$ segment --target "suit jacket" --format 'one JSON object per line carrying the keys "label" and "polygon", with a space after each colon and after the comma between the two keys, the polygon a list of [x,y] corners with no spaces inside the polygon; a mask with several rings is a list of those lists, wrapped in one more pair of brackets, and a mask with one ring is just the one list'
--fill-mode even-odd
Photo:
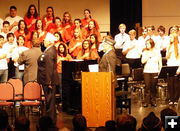
{"label": "suit jacket", "polygon": [[38,47],[32,47],[32,48],[28,50],[21,53],[18,60],[18,64],[25,64],[24,73],[24,83],[28,83],[26,82],[37,80],[37,70],[38,66],[37,64],[37,60],[42,53],[40,48]]}
{"label": "suit jacket", "polygon": [[44,51],[44,52],[38,59],[38,70],[37,81],[38,79],[39,84],[46,85],[58,85],[59,83],[59,79],[57,69],[57,54],[56,47],[54,46],[52,46],[50,47]]}
{"label": "suit jacket", "polygon": [[111,71],[115,74],[117,73],[115,71],[117,59],[115,52],[115,51],[116,50],[112,49],[107,53],[106,53],[103,55],[101,60],[99,64],[99,71],[102,72],[111,72]]}
{"label": "suit jacket", "polygon": [[116,89],[117,85],[116,71],[117,59],[116,54],[114,49],[111,49],[111,50],[103,55],[101,60],[99,64],[99,71],[102,72],[112,72],[112,79],[113,85]]}

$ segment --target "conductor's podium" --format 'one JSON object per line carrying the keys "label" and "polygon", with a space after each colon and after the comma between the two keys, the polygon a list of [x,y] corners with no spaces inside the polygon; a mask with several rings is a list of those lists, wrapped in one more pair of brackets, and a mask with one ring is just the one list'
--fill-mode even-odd
{"label": "conductor's podium", "polygon": [[115,118],[115,101],[114,88],[112,82],[112,77],[111,72],[82,72],[82,116],[83,114],[86,118],[88,127],[94,127],[105,126],[105,122],[108,120],[114,120]]}

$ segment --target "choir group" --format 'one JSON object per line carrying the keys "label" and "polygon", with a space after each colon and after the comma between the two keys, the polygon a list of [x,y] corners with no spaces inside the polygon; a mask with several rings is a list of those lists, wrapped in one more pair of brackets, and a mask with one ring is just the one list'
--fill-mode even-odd
{"label": "choir group", "polygon": [[[5,20],[0,19],[0,82],[6,82],[9,78],[14,77],[22,79],[23,75],[25,75],[23,62],[19,62],[19,57],[22,57],[22,52],[29,50],[36,46],[37,42],[33,40],[38,38],[41,46],[41,50],[43,51],[43,42],[48,32],[49,33],[53,34],[56,38],[54,45],[57,51],[57,70],[61,79],[62,67],[62,61],[65,60],[70,61],[74,59],[93,60],[100,59],[98,52],[102,50],[103,40],[100,33],[99,28],[98,22],[92,18],[90,9],[84,9],[84,19],[77,18],[72,21],[70,12],[64,12],[62,19],[54,14],[53,7],[47,7],[45,17],[40,18],[36,9],[35,5],[30,5],[26,14],[24,18],[17,15],[17,9],[14,5],[10,7],[10,16],[6,17]],[[126,24],[120,24],[119,27],[120,34],[115,35],[114,39],[116,42],[114,46],[115,49],[121,49],[126,61],[129,62],[133,59],[141,59],[144,69],[145,93],[145,98],[144,107],[147,107],[149,103],[153,106],[156,106],[155,98],[156,96],[156,89],[157,79],[155,78],[159,73],[162,67],[162,58],[165,58],[167,61],[167,66],[178,66],[179,68],[180,62],[180,55],[179,57],[180,47],[179,43],[180,37],[180,27],[175,25],[169,28],[168,36],[165,32],[165,28],[162,25],[157,28],[158,35],[155,35],[155,30],[154,26],[142,27],[142,35],[136,39],[136,30],[132,29],[128,33],[125,33],[126,29]],[[168,81],[169,103],[172,104],[176,104],[179,98],[178,83],[178,76],[170,76]],[[26,81],[29,81],[36,78],[31,77]],[[178,75],[180,71],[178,67],[177,73]],[[12,74],[14,68],[15,74]],[[30,63],[33,64],[38,64],[36,63]]]}

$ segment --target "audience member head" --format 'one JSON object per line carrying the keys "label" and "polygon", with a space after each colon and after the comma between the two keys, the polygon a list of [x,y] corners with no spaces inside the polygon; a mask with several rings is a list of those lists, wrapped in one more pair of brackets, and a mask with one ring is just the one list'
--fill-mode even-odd
{"label": "audience member head", "polygon": [[121,23],[118,28],[119,28],[120,33],[123,34],[125,33],[126,29],[126,25],[123,23]]}
{"label": "audience member head", "polygon": [[164,127],[165,129],[165,116],[177,116],[177,112],[172,109],[171,110],[168,106],[168,108],[166,108],[162,110],[161,109],[160,115],[163,129]]}
{"label": "audience member head", "polygon": [[16,6],[10,6],[10,15],[13,19],[17,14],[17,10]]}
{"label": "audience member head", "polygon": [[159,118],[153,113],[155,112],[151,112],[147,115],[149,116],[146,116],[143,120],[141,127],[141,131],[161,131],[161,122]]}
{"label": "audience member head", "polygon": [[72,121],[73,125],[74,131],[85,131],[87,128],[86,118],[82,115],[80,114],[76,114],[73,119]]}
{"label": "audience member head", "polygon": [[56,129],[51,118],[48,116],[42,116],[39,120],[39,122],[37,126],[37,131],[54,131]]}
{"label": "audience member head", "polygon": [[14,126],[15,126],[14,130],[15,128],[15,131],[29,131],[30,129],[30,122],[28,118],[24,116],[20,116],[16,118],[15,121]]}
{"label": "audience member head", "polygon": [[117,118],[117,131],[122,131],[120,130],[125,131],[136,131],[136,127],[137,123],[136,118],[135,118],[132,116],[128,114],[121,114],[123,115],[119,115]]}
{"label": "audience member head", "polygon": [[6,111],[1,109],[0,110],[0,131],[5,131],[8,127],[9,123],[8,122],[8,115]]}
{"label": "audience member head", "polygon": [[102,126],[98,127],[94,130],[97,131],[106,131],[106,127]]}
{"label": "audience member head", "polygon": [[106,121],[105,125],[106,129],[106,131],[115,131],[116,129],[116,122],[113,120],[108,120],[110,121]]}

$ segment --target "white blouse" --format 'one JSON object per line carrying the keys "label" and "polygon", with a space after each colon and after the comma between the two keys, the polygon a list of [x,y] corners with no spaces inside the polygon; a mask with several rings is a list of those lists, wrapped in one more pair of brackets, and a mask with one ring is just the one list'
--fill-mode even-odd
{"label": "white blouse", "polygon": [[162,60],[160,52],[156,49],[155,49],[151,51],[149,51],[145,50],[142,54],[142,59],[141,59],[142,61],[146,60],[146,62],[144,64],[144,73],[159,73],[161,69],[162,65]]}

